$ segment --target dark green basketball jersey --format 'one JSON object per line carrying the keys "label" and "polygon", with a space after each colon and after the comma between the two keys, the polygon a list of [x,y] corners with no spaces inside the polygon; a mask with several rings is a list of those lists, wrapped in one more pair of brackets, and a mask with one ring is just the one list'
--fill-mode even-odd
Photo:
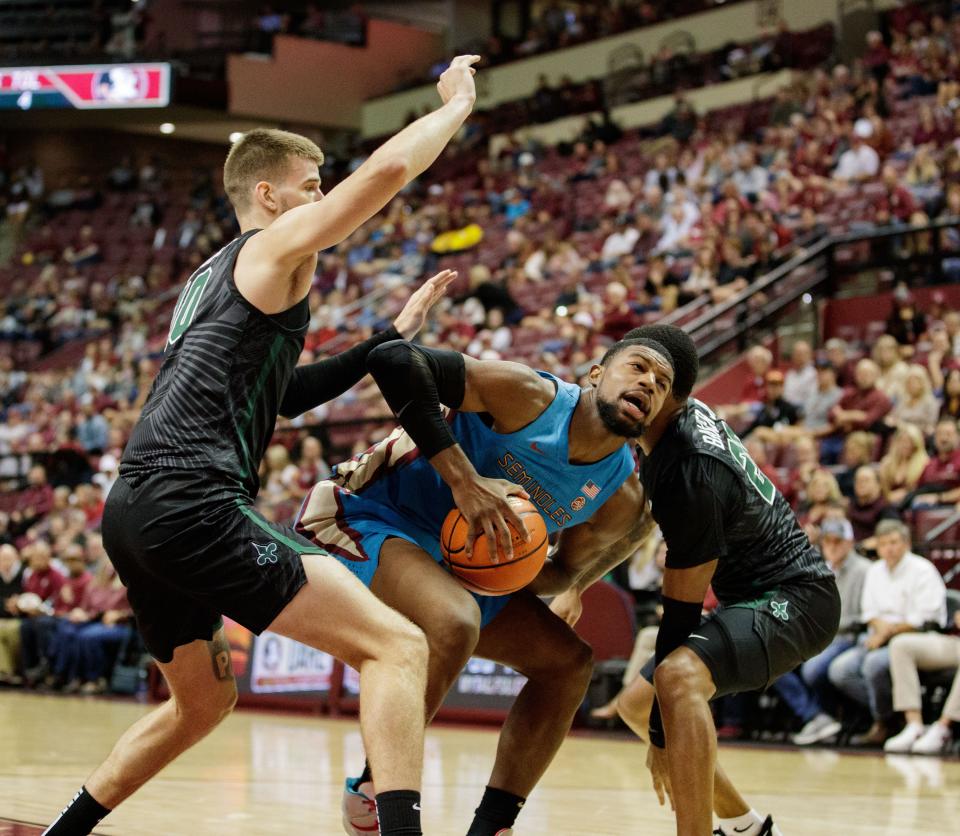
{"label": "dark green basketball jersey", "polygon": [[280,402],[300,355],[309,321],[309,307],[306,299],[281,314],[267,316],[242,297],[232,277],[238,253],[256,229],[232,241],[195,271],[181,292],[172,317],[162,365],[125,449],[119,473],[136,478],[165,470],[189,471],[204,479],[240,489],[252,498],[259,489],[258,466],[275,429]]}
{"label": "dark green basketball jersey", "polygon": [[641,457],[640,477],[652,505],[652,513],[667,543],[667,567],[686,568],[719,559],[712,584],[718,599],[725,605],[748,600],[787,583],[831,577],[832,573],[817,549],[811,545],[786,500],[754,463],[735,433],[704,404],[692,398],[649,455]]}

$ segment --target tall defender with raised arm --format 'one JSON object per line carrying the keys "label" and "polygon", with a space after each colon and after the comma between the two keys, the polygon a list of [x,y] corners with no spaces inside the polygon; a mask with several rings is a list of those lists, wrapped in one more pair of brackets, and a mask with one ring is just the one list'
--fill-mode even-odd
{"label": "tall defender with raised arm", "polygon": [[259,485],[256,471],[279,414],[296,415],[342,393],[364,375],[366,356],[378,343],[414,334],[451,276],[439,275],[418,292],[392,330],[332,359],[295,369],[311,314],[307,300],[319,252],[345,239],[431,164],[469,115],[475,101],[473,55],[456,57],[437,83],[444,104],[385,143],[354,173],[325,196],[320,189],[321,150],[309,140],[281,131],[253,130],[232,146],[224,167],[224,183],[243,233],[200,267],[189,280],[174,311],[163,363],[123,457],[119,478],[106,503],[103,525],[105,547],[125,584],[145,642],[158,661],[171,690],[171,699],[130,728],[47,832],[50,836],[80,836],[177,756],[209,733],[232,708],[237,695],[220,618],[223,613],[258,633],[267,628],[337,656],[360,670],[362,726],[369,756],[380,777],[379,811],[384,833],[419,835],[426,644],[420,629],[375,598],[353,575],[293,530],[266,521],[252,507]]}

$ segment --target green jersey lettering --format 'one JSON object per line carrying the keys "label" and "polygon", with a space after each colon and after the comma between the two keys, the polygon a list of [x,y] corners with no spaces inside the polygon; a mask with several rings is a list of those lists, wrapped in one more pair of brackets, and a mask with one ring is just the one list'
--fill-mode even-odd
{"label": "green jersey lettering", "polygon": [[728,442],[728,448],[732,456],[744,471],[747,479],[767,504],[772,506],[776,493],[776,487],[766,475],[762,473],[749,455],[743,444],[730,427],[726,423],[722,423]]}
{"label": "green jersey lettering", "polygon": [[212,269],[208,267],[187,283],[179,297],[172,317],[168,340],[168,346],[177,342],[183,335],[195,317],[202,296],[212,274]]}

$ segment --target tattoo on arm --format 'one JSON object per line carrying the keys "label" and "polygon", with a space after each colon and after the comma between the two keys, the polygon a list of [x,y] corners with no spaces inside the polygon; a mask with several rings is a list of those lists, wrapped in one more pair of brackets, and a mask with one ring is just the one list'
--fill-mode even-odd
{"label": "tattoo on arm", "polygon": [[211,659],[214,676],[219,681],[234,680],[230,650],[223,628],[221,626],[207,644]]}
{"label": "tattoo on arm", "polygon": [[655,524],[647,506],[637,518],[627,533],[609,546],[599,551],[591,564],[582,571],[576,581],[576,586],[583,591],[633,554],[652,532]]}

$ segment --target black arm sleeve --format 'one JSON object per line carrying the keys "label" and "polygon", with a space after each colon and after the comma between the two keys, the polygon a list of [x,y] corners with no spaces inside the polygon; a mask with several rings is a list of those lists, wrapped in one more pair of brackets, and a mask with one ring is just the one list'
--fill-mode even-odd
{"label": "black arm sleeve", "polygon": [[367,372],[366,361],[371,351],[383,343],[400,339],[399,333],[392,327],[334,356],[295,369],[281,402],[279,412],[283,417],[292,418],[331,400],[342,394],[361,380]]}
{"label": "black arm sleeve", "polygon": [[459,407],[464,397],[466,381],[465,360],[459,352],[424,348],[399,339],[379,346],[367,357],[367,367],[392,410],[425,457],[430,458],[457,443],[441,409],[441,403],[454,408]]}
{"label": "black arm sleeve", "polygon": [[[699,626],[703,603],[690,603],[663,596],[663,615],[657,636],[655,650],[655,659],[657,666],[671,653],[685,642],[689,636]],[[650,716],[650,743],[664,749],[665,739],[658,702],[655,697]]]}

